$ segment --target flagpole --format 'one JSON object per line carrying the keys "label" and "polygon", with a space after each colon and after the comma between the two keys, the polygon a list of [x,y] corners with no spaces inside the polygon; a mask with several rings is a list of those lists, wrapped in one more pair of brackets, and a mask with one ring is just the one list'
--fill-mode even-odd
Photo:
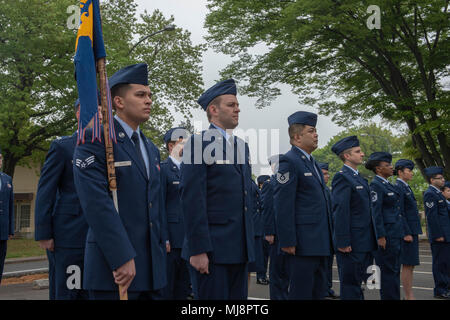
{"label": "flagpole", "polygon": [[[111,138],[109,133],[110,129],[109,123],[109,115],[107,97],[107,90],[110,90],[107,86],[106,62],[105,58],[100,58],[97,62],[97,68],[99,76],[101,99],[102,120],[104,135],[104,140],[106,156],[107,168],[109,190],[111,191],[115,208],[118,214],[119,212],[117,192],[117,184],[114,163],[113,142]],[[126,291],[122,296],[122,286],[119,286],[119,290],[120,300],[128,300],[128,296]]]}

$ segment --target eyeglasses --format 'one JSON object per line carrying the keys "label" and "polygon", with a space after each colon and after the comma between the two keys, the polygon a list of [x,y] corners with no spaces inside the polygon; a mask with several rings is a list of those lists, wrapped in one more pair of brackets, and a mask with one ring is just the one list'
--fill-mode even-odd
{"label": "eyeglasses", "polygon": [[445,179],[442,175],[441,177],[436,177],[431,179],[438,180],[444,180]]}

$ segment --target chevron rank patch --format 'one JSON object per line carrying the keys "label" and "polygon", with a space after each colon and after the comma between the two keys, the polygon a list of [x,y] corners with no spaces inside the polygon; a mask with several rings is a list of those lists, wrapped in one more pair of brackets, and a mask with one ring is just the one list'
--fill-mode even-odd
{"label": "chevron rank patch", "polygon": [[84,169],[91,165],[91,164],[95,162],[95,156],[90,156],[84,160],[78,159],[76,159],[76,166],[80,168],[80,169]]}
{"label": "chevron rank patch", "polygon": [[434,202],[426,202],[425,205],[430,209],[434,206]]}
{"label": "chevron rank patch", "polygon": [[281,173],[277,173],[277,180],[280,184],[284,184],[288,182],[289,180],[289,172],[283,174]]}
{"label": "chevron rank patch", "polygon": [[378,199],[377,192],[373,191],[371,191],[371,196],[372,202],[376,202]]}

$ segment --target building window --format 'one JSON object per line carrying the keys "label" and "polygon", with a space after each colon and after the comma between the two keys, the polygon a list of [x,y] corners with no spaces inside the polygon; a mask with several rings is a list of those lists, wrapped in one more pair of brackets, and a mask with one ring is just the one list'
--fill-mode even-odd
{"label": "building window", "polygon": [[15,230],[16,232],[20,232],[25,228],[30,228],[31,226],[31,205],[28,203],[16,203],[15,206]]}

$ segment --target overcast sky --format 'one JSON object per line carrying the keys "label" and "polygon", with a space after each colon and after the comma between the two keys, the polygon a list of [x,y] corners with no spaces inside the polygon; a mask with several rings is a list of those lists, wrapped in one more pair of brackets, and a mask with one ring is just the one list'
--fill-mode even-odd
{"label": "overcast sky", "polygon": [[[239,128],[245,131],[252,129],[257,130],[268,129],[268,143],[248,140],[253,162],[257,162],[253,169],[255,175],[268,174],[270,170],[267,163],[266,154],[269,156],[276,153],[286,153],[290,148],[288,133],[287,117],[297,111],[301,110],[318,113],[315,108],[298,104],[296,96],[291,93],[289,86],[281,86],[282,94],[269,108],[255,109],[255,100],[245,96],[238,96],[241,111],[240,115]],[[139,14],[145,10],[152,12],[157,8],[168,18],[174,15],[176,25],[191,32],[191,39],[194,45],[206,42],[204,38],[208,31],[204,28],[204,20],[207,13],[206,0],[136,0]],[[231,58],[209,49],[203,55],[203,79],[206,89],[215,84],[220,78],[219,72],[231,62]],[[333,123],[329,117],[319,116],[317,127],[319,138],[319,148],[327,144],[329,139],[344,129]],[[201,110],[194,110],[192,122],[201,122],[204,130],[208,125],[205,112]],[[277,134],[275,130],[279,131],[279,144],[270,143],[270,138],[273,133],[276,138]],[[181,121],[181,117],[174,112],[175,120]],[[260,134],[259,139],[264,137]],[[258,148],[258,144],[263,147]]]}

